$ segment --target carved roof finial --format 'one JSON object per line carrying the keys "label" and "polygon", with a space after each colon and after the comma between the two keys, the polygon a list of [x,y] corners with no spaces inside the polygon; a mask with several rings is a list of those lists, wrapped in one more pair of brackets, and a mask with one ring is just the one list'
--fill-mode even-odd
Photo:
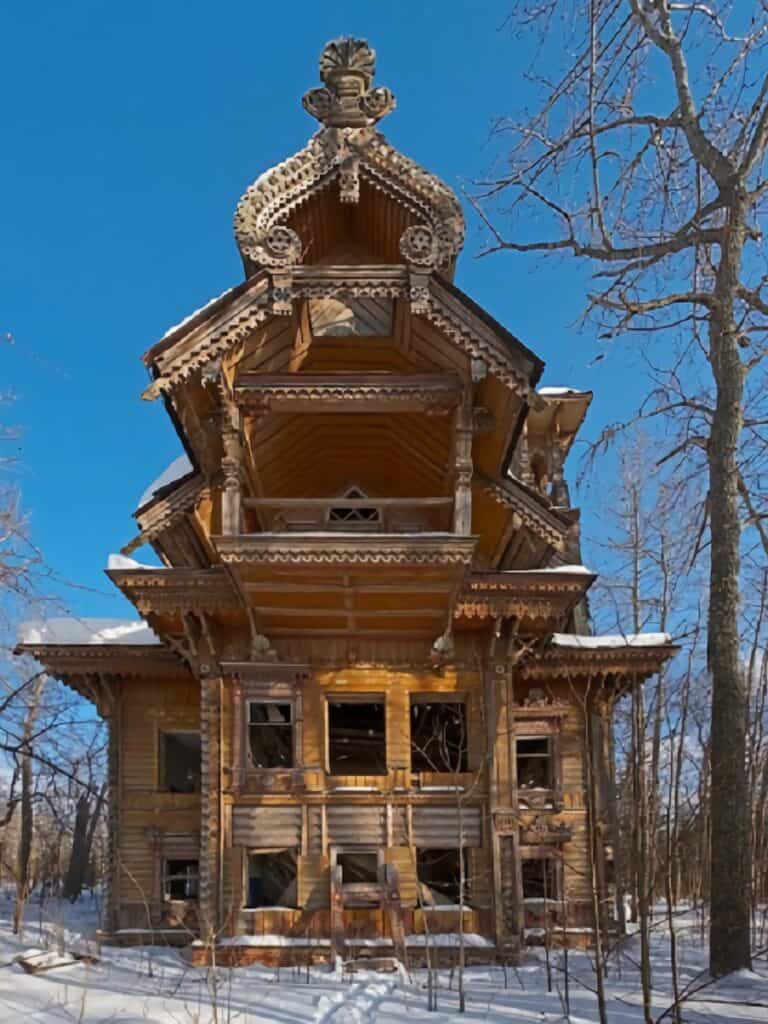
{"label": "carved roof finial", "polygon": [[302,99],[303,106],[311,115],[328,127],[347,127],[358,128],[372,125],[395,108],[395,99],[390,90],[384,87],[371,88],[375,67],[375,53],[365,40],[341,37],[326,44],[319,61],[320,76],[325,87],[309,90]]}

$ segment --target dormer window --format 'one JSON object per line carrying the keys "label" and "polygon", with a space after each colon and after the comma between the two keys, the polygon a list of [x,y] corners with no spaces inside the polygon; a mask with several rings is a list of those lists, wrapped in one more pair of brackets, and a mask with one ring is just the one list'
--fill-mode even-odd
{"label": "dormer window", "polygon": [[368,503],[370,499],[359,488],[353,487],[348,490],[338,502],[329,507],[327,520],[329,525],[357,528],[364,526],[381,525],[381,511],[379,507]]}

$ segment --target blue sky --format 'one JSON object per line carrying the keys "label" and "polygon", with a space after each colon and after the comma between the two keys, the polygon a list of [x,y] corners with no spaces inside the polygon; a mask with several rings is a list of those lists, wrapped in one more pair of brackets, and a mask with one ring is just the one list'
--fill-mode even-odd
{"label": "blue sky", "polygon": [[[316,126],[299,104],[303,91],[317,84],[317,58],[326,40],[343,33],[367,37],[378,53],[377,81],[395,91],[399,108],[381,124],[390,141],[455,187],[486,171],[495,155],[487,143],[491,121],[520,103],[533,46],[502,27],[507,5],[465,0],[265,4],[168,0],[122,4],[91,0],[27,3],[5,0],[0,18],[0,121],[3,137],[0,171],[0,333],[14,339],[0,345],[0,389],[17,397],[2,419],[21,427],[16,474],[31,521],[32,537],[57,575],[87,589],[65,589],[65,600],[78,615],[125,615],[131,611],[103,574],[108,552],[118,550],[135,532],[131,513],[142,490],[181,450],[161,405],[140,401],[147,378],[139,357],[170,325],[243,277],[231,220],[239,196],[259,173],[302,147]],[[477,259],[483,234],[470,214],[468,237],[456,281],[547,361],[543,382],[595,389],[596,397],[584,434],[590,436],[631,407],[641,378],[624,356],[590,365],[598,349],[592,336],[575,327],[584,297],[586,270],[510,254]]]}

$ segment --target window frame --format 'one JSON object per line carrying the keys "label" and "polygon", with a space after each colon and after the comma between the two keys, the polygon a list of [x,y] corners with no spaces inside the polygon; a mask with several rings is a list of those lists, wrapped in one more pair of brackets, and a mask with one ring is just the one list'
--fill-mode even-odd
{"label": "window frame", "polygon": [[[192,904],[199,904],[200,874],[200,856],[195,857],[181,856],[172,851],[163,851],[160,866],[160,892],[162,902],[180,902]],[[172,878],[176,879],[185,877],[188,881],[191,877],[196,879],[197,896],[175,897],[170,894],[170,889],[166,884],[167,879]],[[193,876],[170,875],[168,866],[170,861],[182,861],[197,862],[197,874]]]}
{"label": "window frame", "polygon": [[[244,755],[245,771],[247,775],[258,776],[266,773],[285,772],[293,772],[297,766],[296,705],[295,698],[285,698],[281,696],[253,696],[247,695],[244,701]],[[258,728],[265,727],[286,728],[285,724],[281,725],[277,723],[253,723],[250,719],[250,707],[255,704],[263,704],[286,705],[290,707],[291,720],[286,726],[290,728],[291,736],[291,765],[279,765],[267,767],[256,766],[253,762],[250,740],[250,730],[254,727]]]}
{"label": "window frame", "polygon": [[[157,728],[157,791],[178,796],[194,796],[200,794],[202,785],[202,729],[186,728],[171,729]],[[169,735],[196,735],[200,738],[201,752],[201,763],[197,786],[194,790],[178,792],[170,789],[166,783],[165,775],[166,759],[164,738]]]}
{"label": "window frame", "polygon": [[[464,691],[445,692],[413,691],[409,693],[408,714],[408,740],[409,752],[408,769],[412,775],[443,775],[453,778],[470,773],[472,761],[470,747],[470,704],[468,694]],[[457,704],[463,706],[464,724],[464,735],[463,766],[458,769],[443,768],[429,769],[418,771],[413,768],[413,707],[418,704]]]}
{"label": "window frame", "polygon": [[[391,771],[389,757],[389,731],[387,718],[388,712],[386,694],[378,692],[374,693],[353,693],[326,691],[325,696],[325,723],[324,728],[325,750],[325,770],[327,775],[334,779],[365,777],[384,779],[388,777]],[[334,772],[331,767],[330,704],[381,704],[383,708],[384,736],[384,770],[379,773],[367,771]]]}
{"label": "window frame", "polygon": [[266,855],[293,852],[295,861],[295,870],[296,898],[295,905],[290,907],[286,904],[280,905],[292,910],[299,909],[299,862],[301,855],[301,846],[284,846],[264,848],[258,847],[245,847],[242,862],[242,900],[241,911],[252,913],[275,911],[277,904],[254,907],[248,906],[250,871],[250,856]]}
{"label": "window frame", "polygon": [[[514,748],[515,782],[518,799],[525,800],[527,794],[540,799],[545,796],[553,811],[563,810],[563,763],[561,737],[562,714],[543,715],[537,708],[535,714],[521,716],[514,724]],[[517,769],[517,739],[545,739],[549,740],[550,776],[550,789],[536,788],[525,789],[521,787]],[[546,809],[537,804],[530,809]]]}
{"label": "window frame", "polygon": [[[275,678],[241,678],[236,680],[232,693],[232,792],[237,795],[250,785],[259,791],[258,779],[264,779],[267,790],[280,779],[290,780],[303,770],[303,703],[297,675],[290,680]],[[249,701],[269,703],[288,703],[292,705],[294,769],[258,769],[251,765],[248,732],[248,711],[246,706]]]}

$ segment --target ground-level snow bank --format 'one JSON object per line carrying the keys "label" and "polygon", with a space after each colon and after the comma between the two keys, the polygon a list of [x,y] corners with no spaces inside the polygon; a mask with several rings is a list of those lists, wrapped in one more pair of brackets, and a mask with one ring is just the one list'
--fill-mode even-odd
{"label": "ground-level snow bank", "polygon": [[[529,955],[515,970],[494,966],[468,968],[464,973],[468,1014],[458,1016],[457,971],[448,969],[437,971],[438,1012],[427,1012],[427,971],[382,975],[367,970],[350,975],[338,967],[321,966],[216,968],[190,967],[178,950],[161,947],[100,947],[98,964],[70,966],[28,976],[12,958],[32,948],[55,952],[84,942],[97,926],[97,906],[87,898],[73,907],[52,901],[42,911],[34,899],[28,906],[26,933],[20,941],[10,933],[11,897],[0,894],[0,1024],[61,1024],[73,1021],[118,1024],[212,1024],[213,1020],[244,1024],[401,1024],[406,1020],[437,1024],[466,1020],[466,1024],[553,1024],[564,1020],[562,1003],[564,960],[561,951],[550,950],[553,984],[549,992],[543,950]],[[695,991],[684,1007],[684,1019],[692,1024],[764,1024],[768,1018],[768,963],[758,958],[753,972],[741,972]],[[608,1019],[613,1024],[643,1024],[636,937],[627,942],[626,955],[612,954],[605,979]],[[706,950],[699,942],[702,927],[692,910],[675,917],[681,963],[681,989],[705,985]],[[591,1024],[598,1020],[591,960],[585,953],[569,951],[570,1024]],[[672,1004],[668,940],[656,929],[652,930],[653,1014],[659,1016]]]}

